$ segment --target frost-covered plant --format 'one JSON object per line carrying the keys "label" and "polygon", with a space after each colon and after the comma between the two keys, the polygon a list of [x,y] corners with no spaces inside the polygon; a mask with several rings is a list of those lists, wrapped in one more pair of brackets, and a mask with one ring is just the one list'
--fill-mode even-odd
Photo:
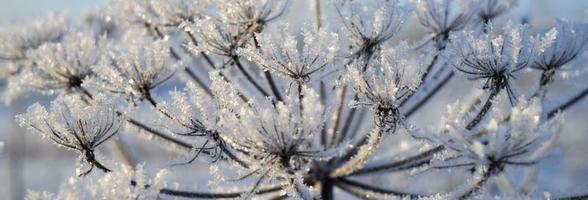
{"label": "frost-covered plant", "polygon": [[468,24],[474,11],[474,7],[469,3],[465,3],[465,5],[459,5],[457,1],[449,0],[413,0],[416,6],[416,14],[421,25],[434,35],[432,39],[435,43],[435,46],[439,49],[444,49],[446,41],[448,40],[451,32],[459,31],[465,28]]}
{"label": "frost-covered plant", "polygon": [[[265,179],[274,184],[287,185],[286,193],[290,196],[307,199],[311,197],[303,179],[313,161],[328,158],[328,154],[318,145],[315,139],[322,129],[324,109],[320,102],[318,94],[309,88],[303,87],[301,91],[304,97],[294,93],[287,95],[283,102],[274,103],[270,100],[264,100],[254,103],[237,103],[231,98],[225,99],[224,96],[218,99],[221,107],[220,116],[221,136],[244,156],[240,156],[246,164],[247,177],[254,173],[258,177],[251,191],[256,191],[261,181]],[[218,79],[214,84],[222,84],[214,87],[231,88]],[[243,134],[248,136],[243,138]]]}
{"label": "frost-covered plant", "polygon": [[[175,91],[171,92],[171,96],[172,100],[169,104],[165,102],[158,104],[158,108],[162,120],[161,125],[174,134],[182,136],[189,136],[193,137],[204,138],[204,142],[199,147],[195,148],[196,152],[195,156],[188,162],[192,162],[197,158],[200,153],[208,153],[215,161],[221,158],[222,153],[228,149],[224,141],[220,136],[217,124],[220,119],[218,115],[219,109],[218,103],[207,97],[205,91],[193,84],[189,82],[184,91]],[[203,99],[208,99],[211,103],[203,104]]]}
{"label": "frost-covered plant", "polygon": [[417,55],[412,51],[407,43],[402,43],[397,46],[384,49],[382,55],[367,65],[367,69],[362,73],[362,69],[365,65],[360,61],[355,61],[349,69],[349,77],[351,84],[360,97],[356,104],[362,106],[369,106],[375,113],[376,119],[374,119],[378,126],[385,127],[387,131],[394,132],[397,126],[403,123],[403,118],[399,109],[400,105],[408,99],[415,91],[420,84],[420,80],[413,77],[419,77],[428,61],[424,55]]}
{"label": "frost-covered plant", "polygon": [[[326,199],[342,198],[344,192],[362,199],[517,199],[552,198],[533,189],[541,162],[555,145],[564,122],[561,113],[588,95],[588,89],[573,96],[561,95],[561,101],[552,101],[554,93],[573,93],[574,87],[554,87],[565,81],[553,77],[556,71],[577,70],[567,74],[581,74],[581,69],[564,66],[585,60],[586,24],[557,20],[554,28],[508,23],[496,19],[516,5],[517,0],[384,0],[366,1],[350,0],[314,1],[312,13],[307,11],[306,1],[271,0],[131,0],[127,1],[108,1],[108,8],[84,15],[83,20],[70,22],[57,15],[23,27],[4,30],[0,47],[0,62],[6,87],[3,92],[5,101],[39,92],[55,99],[34,104],[23,114],[16,117],[19,124],[62,147],[78,152],[83,171],[66,181],[58,193],[30,192],[28,199],[157,199],[161,198]],[[141,142],[125,143],[124,139],[137,139],[135,135],[151,141],[148,149],[165,148],[173,156],[159,157],[162,162],[136,163],[140,159],[134,150]],[[429,188],[429,184],[403,182],[408,170],[418,179],[446,181],[444,189]],[[314,13],[315,26],[297,25],[289,14]],[[519,188],[508,171],[515,167],[528,175]],[[172,176],[179,184],[167,185],[163,177],[179,166],[185,167],[179,176]],[[448,99],[458,100],[437,118],[435,108]],[[528,66],[541,71],[539,84],[522,84],[537,71],[524,69]],[[144,174],[148,167],[164,170],[149,181]],[[194,190],[205,179],[193,177],[212,177],[207,187]],[[113,153],[98,154],[106,144],[112,144]],[[441,126],[432,129],[427,125],[437,119]],[[416,23],[425,28],[425,33],[411,27]],[[452,79],[456,73],[470,80]],[[105,173],[90,173],[97,167]],[[540,85],[537,90],[524,85]],[[477,81],[483,88],[471,87]],[[515,83],[521,94],[513,92]],[[201,176],[206,170],[213,176]],[[515,82],[516,76],[526,78]]]}
{"label": "frost-covered plant", "polygon": [[478,12],[478,16],[483,23],[483,24],[487,24],[492,20],[501,15],[513,7],[518,3],[518,0],[481,0],[477,3],[481,6]]}
{"label": "frost-covered plant", "polygon": [[47,138],[53,141],[56,145],[71,150],[77,151],[80,155],[79,159],[90,167],[89,169],[79,173],[80,176],[84,176],[91,172],[95,167],[105,172],[112,171],[98,161],[95,154],[96,148],[116,134],[121,124],[121,118],[114,110],[113,104],[103,99],[96,100],[93,106],[88,106],[84,101],[74,98],[63,97],[53,102],[51,106],[51,110],[49,113],[44,107],[37,103],[27,109],[27,113],[17,116],[20,125],[40,134],[43,138]]}
{"label": "frost-covered plant", "polygon": [[[342,7],[337,6],[337,10],[344,26],[344,30],[346,34],[351,42],[351,48],[350,57],[358,57],[365,56],[368,60],[374,52],[380,47],[380,45],[393,37],[399,33],[405,22],[407,13],[407,9],[403,7],[399,6],[399,2],[395,0],[386,1],[382,0],[376,0],[374,4],[370,3],[359,3],[359,1],[352,1],[346,4]],[[369,6],[373,9],[378,9],[373,14],[359,11],[365,9]]]}
{"label": "frost-covered plant", "polygon": [[32,60],[27,55],[28,52],[36,49],[46,43],[59,42],[67,32],[67,26],[68,22],[65,17],[57,14],[51,14],[44,18],[37,19],[33,22],[25,26],[11,28],[3,30],[0,39],[0,64],[3,66],[0,72],[0,76],[7,81],[8,86],[2,95],[4,103],[10,103],[14,98],[27,92],[22,86],[21,75],[23,71],[33,66]]}
{"label": "frost-covered plant", "polygon": [[283,15],[286,10],[289,0],[276,0],[272,1],[258,0],[230,0],[226,1],[222,0],[213,0],[212,3],[217,9],[222,10],[222,12],[216,13],[221,21],[239,26],[241,30],[250,33],[258,33],[262,31],[266,23],[273,21]]}
{"label": "frost-covered plant", "polygon": [[29,57],[35,64],[35,66],[24,70],[21,75],[23,87],[27,87],[38,90],[45,93],[53,93],[57,91],[61,93],[78,93],[87,95],[91,97],[87,90],[82,87],[82,82],[92,74],[92,69],[101,59],[104,49],[104,45],[93,37],[89,37],[83,33],[79,33],[68,36],[59,43],[48,43],[29,53]]}
{"label": "frost-covered plant", "polygon": [[538,99],[533,99],[529,102],[521,101],[509,111],[503,111],[495,107],[491,114],[491,119],[483,124],[483,129],[473,132],[467,127],[467,123],[463,119],[464,112],[459,110],[459,104],[452,106],[448,106],[448,118],[442,120],[440,133],[431,136],[433,140],[442,143],[447,150],[437,155],[429,167],[439,169],[456,168],[474,168],[481,173],[481,177],[477,178],[471,189],[460,195],[460,199],[464,199],[476,193],[491,178],[503,172],[505,167],[512,166],[531,166],[538,162],[545,152],[545,147],[549,147],[550,140],[556,139],[563,119],[559,117],[547,121],[543,120],[541,104]]}
{"label": "frost-covered plant", "polygon": [[169,51],[166,45],[167,40],[160,40],[152,43],[132,45],[125,49],[118,49],[114,50],[108,55],[106,55],[102,62],[93,68],[95,75],[87,85],[106,92],[123,95],[129,102],[135,104],[139,101],[146,100],[154,106],[157,104],[153,97],[151,90],[159,86],[174,75],[177,67],[177,64],[170,61]]}
{"label": "frost-covered plant", "polygon": [[551,80],[556,71],[578,56],[582,51],[588,41],[588,24],[576,24],[562,20],[556,21],[556,26],[547,32],[545,37],[550,39],[552,43],[548,45],[548,47],[541,52],[537,59],[535,59],[531,66],[532,67],[543,71],[543,73],[540,81],[540,85],[543,86],[547,85]]}
{"label": "frost-covered plant", "polygon": [[[334,33],[329,33],[323,30],[319,31],[311,31],[306,29],[301,32],[304,37],[304,47],[299,50],[299,44],[295,37],[285,31],[279,33],[280,37],[276,39],[268,34],[258,35],[259,47],[251,46],[247,48],[239,49],[239,54],[260,66],[265,70],[274,72],[293,81],[300,83],[308,81],[311,75],[323,69],[328,65],[333,62],[338,48],[338,35]],[[278,43],[273,41],[281,41]]]}

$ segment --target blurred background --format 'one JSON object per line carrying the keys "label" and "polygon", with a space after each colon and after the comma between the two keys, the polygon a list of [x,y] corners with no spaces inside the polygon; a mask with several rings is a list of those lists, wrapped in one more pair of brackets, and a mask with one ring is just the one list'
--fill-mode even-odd
{"label": "blurred background", "polygon": [[[66,151],[53,145],[34,134],[30,134],[18,127],[14,120],[14,115],[25,111],[26,107],[37,101],[47,101],[47,97],[33,96],[28,99],[16,102],[10,106],[0,105],[0,140],[5,142],[4,152],[0,154],[0,199],[23,199],[27,190],[58,192],[60,184],[73,174],[77,162],[75,153]],[[588,97],[566,112],[566,124],[556,149],[545,161],[541,162],[538,190],[549,192],[555,195],[588,192]],[[88,11],[106,7],[105,1],[97,0],[0,0],[0,28],[22,24],[35,18],[44,16],[49,12],[54,11],[65,13],[73,19]],[[553,24],[554,18],[563,17],[572,20],[587,21],[588,0],[521,0],[517,8],[504,17],[515,20],[527,19],[537,30],[541,30]],[[164,166],[166,161],[177,156],[140,138],[127,134],[123,135],[141,158],[141,162],[152,163],[156,166]],[[303,10],[310,9],[310,0],[292,0],[292,7],[286,17],[298,24],[310,20]],[[427,105],[428,113],[420,113],[414,116],[417,125],[432,121],[440,116],[445,107],[437,105]],[[450,89],[460,87],[457,79],[445,88],[445,95],[439,97],[439,104],[446,104],[455,101],[456,97],[462,97],[466,95]],[[572,94],[588,86],[585,81],[576,86],[560,85],[561,93]],[[192,170],[207,171],[207,166],[194,165],[175,171],[176,176],[184,176]],[[373,183],[388,184],[398,182],[393,175],[374,178]],[[412,20],[405,30],[406,35],[423,32],[418,28],[418,22]],[[438,185],[433,188],[427,188],[421,191],[452,188],[451,183],[441,181],[444,185]],[[206,183],[194,183],[194,181],[177,179],[177,181],[190,183],[199,187],[205,187]],[[411,182],[426,182],[429,178],[415,179]],[[329,9],[327,4],[323,3],[324,9]],[[194,175],[189,179],[194,180],[198,175]],[[572,88],[568,92],[565,88]],[[459,183],[458,179],[453,182]]]}

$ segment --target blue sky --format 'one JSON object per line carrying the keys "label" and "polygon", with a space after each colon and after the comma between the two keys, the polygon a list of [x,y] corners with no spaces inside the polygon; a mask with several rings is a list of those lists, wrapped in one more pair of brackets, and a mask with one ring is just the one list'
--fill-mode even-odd
{"label": "blue sky", "polygon": [[[52,10],[65,12],[72,16],[79,15],[82,11],[93,8],[104,6],[104,0],[0,0],[0,25],[21,22],[36,16],[40,16]],[[541,22],[545,19],[552,19],[556,17],[565,17],[577,19],[586,16],[585,11],[588,10],[588,0],[520,0],[520,4],[517,10],[522,13],[530,13],[534,22]],[[311,1],[309,0],[294,0],[297,1]]]}

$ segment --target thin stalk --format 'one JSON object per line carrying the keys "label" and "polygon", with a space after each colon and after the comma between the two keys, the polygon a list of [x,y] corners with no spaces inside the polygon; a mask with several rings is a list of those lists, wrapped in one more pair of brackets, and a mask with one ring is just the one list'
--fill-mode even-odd
{"label": "thin stalk", "polygon": [[201,87],[209,97],[211,97],[213,96],[212,92],[209,87],[207,87],[205,83],[191,70],[190,70],[187,66],[185,70],[187,73],[191,78],[191,79],[195,81],[195,83]]}
{"label": "thin stalk", "polygon": [[[266,79],[277,101],[283,101],[281,94],[273,78],[271,73],[267,70],[264,70],[264,76]],[[261,47],[256,37],[253,37],[253,40],[255,45],[257,49],[261,51],[260,47]]]}
{"label": "thin stalk", "polygon": [[486,169],[488,170],[484,171],[481,178],[475,182],[473,186],[461,196],[457,199],[461,200],[465,200],[468,199],[473,195],[478,192],[489,179],[494,169]]}
{"label": "thin stalk", "polygon": [[488,98],[482,108],[478,113],[474,119],[467,124],[466,129],[467,130],[471,130],[482,121],[483,118],[487,113],[489,111],[493,104],[492,102],[497,95],[499,94],[500,90],[495,90],[491,92]]}
{"label": "thin stalk", "polygon": [[[118,154],[122,161],[130,167],[134,169],[137,164],[137,159],[132,156],[132,155],[128,149],[128,145],[119,137],[119,139],[117,140],[112,141],[113,147]],[[93,95],[85,88],[81,87],[79,89],[81,90],[82,94],[84,94],[86,98],[82,97],[82,99],[85,103],[89,105],[91,104],[90,100],[94,99]]]}
{"label": "thin stalk", "polygon": [[[186,149],[189,150],[193,149],[192,145],[186,142],[182,141],[163,133],[156,130],[150,127],[145,124],[134,119],[129,117],[127,117],[127,121],[133,125],[150,133],[162,139],[172,143],[178,146]],[[122,115],[122,113],[121,112],[117,112],[117,114]]]}
{"label": "thin stalk", "polygon": [[[190,67],[185,67],[185,71],[193,81],[203,89],[204,89],[206,93],[210,96],[212,96],[212,92],[211,92],[209,87],[193,72],[188,68]],[[170,46],[169,49],[170,55],[177,61],[181,60],[181,58],[177,52]],[[210,58],[205,54],[204,53],[200,53],[205,59],[212,68],[214,68],[214,64]],[[157,36],[161,39],[165,38],[164,37],[158,27],[154,27]],[[193,42],[197,42],[196,41],[192,34],[190,33],[189,35]]]}
{"label": "thin stalk", "polygon": [[321,9],[320,0],[314,0],[314,6],[315,26],[316,30],[320,30],[321,26],[322,26],[321,17]]}
{"label": "thin stalk", "polygon": [[572,196],[557,198],[553,199],[555,200],[583,200],[588,199],[588,194],[580,194],[582,195]]}
{"label": "thin stalk", "polygon": [[418,100],[416,104],[408,109],[405,113],[405,115],[407,118],[413,114],[421,108],[425,104],[436,94],[440,91],[443,86],[445,86],[454,75],[454,71],[452,71],[447,75],[429,92],[422,98]]}
{"label": "thin stalk", "polygon": [[[168,195],[177,197],[190,198],[195,198],[199,199],[203,198],[212,199],[237,198],[241,197],[242,193],[243,194],[248,192],[235,192],[221,193],[199,192],[185,191],[181,190],[169,189],[165,188],[160,190],[160,194]],[[273,188],[262,189],[256,192],[256,194],[263,194],[280,191],[283,189],[280,187],[271,187]]]}
{"label": "thin stalk", "polygon": [[[338,130],[342,113],[345,102],[345,97],[347,89],[347,86],[343,86],[338,92],[338,99],[337,108],[335,113],[333,113],[332,122],[333,120],[333,126],[329,134],[331,135],[331,141],[329,142],[330,146],[332,146],[336,137],[337,130]],[[325,145],[327,142],[327,137],[325,134]]]}
{"label": "thin stalk", "polygon": [[405,170],[424,165],[429,163],[432,156],[436,153],[446,149],[442,146],[438,146],[436,147],[424,152],[411,157],[390,163],[369,167],[364,168],[356,171],[350,174],[350,176],[357,175],[363,175],[386,171],[387,172],[393,172]]}
{"label": "thin stalk", "polygon": [[397,191],[378,187],[344,178],[341,178],[336,180],[335,184],[339,187],[343,189],[347,188],[346,192],[350,190],[356,195],[360,195],[358,197],[362,198],[366,198],[368,193],[374,193],[381,194],[392,195],[400,197],[407,197],[410,199],[415,199],[421,196],[427,196],[425,195],[413,194],[413,193]]}
{"label": "thin stalk", "polygon": [[244,68],[238,57],[233,57],[231,58],[236,65],[238,69],[239,69],[248,81],[249,82],[264,96],[270,96],[255,80]]}
{"label": "thin stalk", "polygon": [[[435,55],[432,60],[429,64],[425,72],[424,71],[420,78],[420,82],[418,86],[417,87],[416,86],[417,90],[422,87],[425,83],[425,81],[431,72],[433,68],[437,62],[438,61],[439,53]],[[400,107],[401,107],[416,93],[414,92],[411,94],[400,103]]]}
{"label": "thin stalk", "polygon": [[324,200],[330,200],[334,199],[334,185],[332,181],[333,180],[328,179],[321,182],[321,198]]}
{"label": "thin stalk", "polygon": [[303,116],[303,109],[304,109],[303,105],[302,101],[303,103],[304,94],[302,92],[302,81],[300,80],[301,81],[296,81],[298,96],[299,114],[301,119]]}
{"label": "thin stalk", "polygon": [[549,119],[554,117],[558,112],[565,110],[570,107],[572,106],[581,100],[586,96],[588,95],[588,87],[581,92],[575,96],[564,103],[560,105],[548,112],[547,116]]}

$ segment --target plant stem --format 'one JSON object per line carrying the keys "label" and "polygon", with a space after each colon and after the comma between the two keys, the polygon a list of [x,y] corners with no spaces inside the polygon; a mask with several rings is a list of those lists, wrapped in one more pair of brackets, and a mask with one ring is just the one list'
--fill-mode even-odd
{"label": "plant stem", "polygon": [[249,82],[264,96],[270,96],[255,80],[244,68],[238,57],[234,56],[231,59],[233,60],[237,67],[242,73],[248,81]]}
{"label": "plant stem", "polygon": [[[160,190],[160,194],[163,194],[177,197],[190,198],[200,198],[215,199],[232,198],[236,198],[241,197],[242,194],[247,192],[235,192],[221,193],[199,192],[184,191],[180,190],[170,189],[164,188]],[[256,192],[256,194],[264,194],[279,191],[283,189],[280,187],[271,187],[273,188],[262,189]]]}
{"label": "plant stem", "polygon": [[324,200],[330,200],[334,199],[334,186],[332,180],[328,179],[321,182],[321,198]]}
{"label": "plant stem", "polygon": [[478,113],[474,119],[467,124],[466,129],[467,130],[471,130],[482,121],[483,117],[485,116],[492,106],[493,104],[492,102],[496,96],[497,96],[500,91],[501,90],[495,90],[491,92],[488,98],[482,108]]}

